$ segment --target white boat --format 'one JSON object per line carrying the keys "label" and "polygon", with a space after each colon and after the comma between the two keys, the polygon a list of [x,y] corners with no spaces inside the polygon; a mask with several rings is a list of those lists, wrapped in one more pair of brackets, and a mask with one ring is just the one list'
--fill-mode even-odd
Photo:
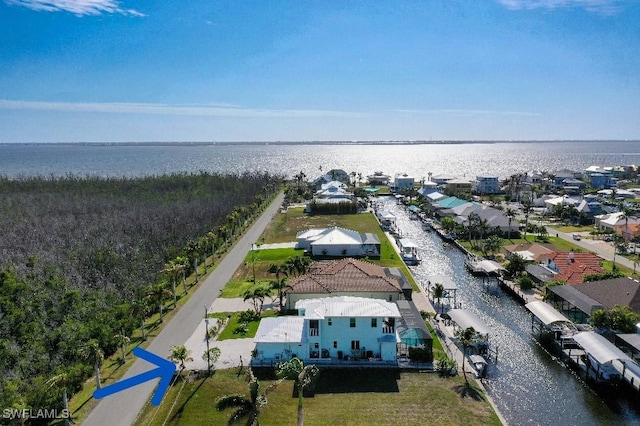
{"label": "white boat", "polygon": [[486,377],[488,364],[484,357],[480,355],[474,355],[476,354],[468,356],[474,368],[476,373],[475,373],[478,378],[482,378]]}
{"label": "white boat", "polygon": [[411,240],[407,238],[402,238],[398,240],[398,245],[402,259],[409,265],[415,265],[419,264],[422,260],[419,253],[419,247]]}

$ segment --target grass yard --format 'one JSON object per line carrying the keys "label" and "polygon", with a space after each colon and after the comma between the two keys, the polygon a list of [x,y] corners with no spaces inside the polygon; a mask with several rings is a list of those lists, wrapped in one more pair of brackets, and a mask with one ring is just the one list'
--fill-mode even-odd
{"label": "grass yard", "polygon": [[[241,324],[239,320],[240,312],[226,312],[222,313],[214,313],[209,315],[209,316],[221,319],[230,318],[223,330],[218,333],[217,337],[217,341],[233,339],[251,338],[255,337],[260,321],[261,320],[251,321],[246,324],[246,332],[240,333],[234,332]],[[263,310],[261,313],[261,318],[272,317],[276,316],[277,312],[274,310]]]}
{"label": "grass yard", "polygon": [[[279,213],[273,220],[264,232],[260,241],[267,244],[295,241],[298,232],[314,228],[324,228],[336,226],[360,232],[368,232],[376,234],[381,242],[381,254],[380,259],[370,259],[371,262],[386,267],[398,267],[402,269],[415,291],[420,291],[416,283],[392,245],[380,227],[373,213],[363,213],[348,215],[309,215],[305,213],[303,208],[290,208],[287,213]],[[265,278],[269,280],[274,278],[273,274],[266,272],[272,262],[261,264],[257,260],[256,265],[256,280]],[[253,277],[250,262],[236,271],[233,280],[239,282]],[[223,295],[230,293],[223,291]],[[226,297],[239,297],[237,296],[222,296]]]}
{"label": "grass yard", "polygon": [[[313,396],[304,399],[304,420],[306,425],[417,425],[432,424],[455,425],[500,425],[499,421],[488,402],[485,394],[473,385],[466,393],[463,377],[440,378],[437,374],[427,373],[401,372],[396,370],[360,369],[341,369],[337,370],[322,370]],[[199,425],[226,424],[233,409],[217,412],[214,407],[215,402],[220,396],[237,393],[247,395],[248,388],[244,374],[238,375],[238,369],[216,371],[212,377],[191,382],[179,382],[170,388],[162,404],[158,407],[148,405],[135,424],[142,425]],[[297,417],[297,399],[294,395],[292,380],[280,383],[267,397],[268,402],[261,412],[259,419],[262,425],[295,425]],[[260,381],[262,391],[272,384],[272,380],[265,379]]]}
{"label": "grass yard", "polygon": [[563,225],[561,226],[555,225],[551,225],[550,227],[564,233],[585,232],[589,232],[594,231],[594,229],[593,225],[583,226],[567,226]]}

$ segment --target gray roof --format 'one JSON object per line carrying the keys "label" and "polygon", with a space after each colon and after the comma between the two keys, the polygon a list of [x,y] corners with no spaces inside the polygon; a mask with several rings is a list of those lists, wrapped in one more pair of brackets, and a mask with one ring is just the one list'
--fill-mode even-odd
{"label": "gray roof", "polygon": [[412,301],[404,300],[398,300],[397,303],[398,308],[402,317],[398,325],[398,331],[401,335],[408,330],[414,329],[419,331],[418,335],[420,335],[421,339],[427,340],[431,340],[433,339],[427,328],[423,319],[414,303]]}
{"label": "gray roof", "polygon": [[553,280],[554,274],[549,270],[539,265],[532,264],[530,265],[526,265],[525,271],[542,283],[546,283]]}
{"label": "gray roof", "polygon": [[619,360],[633,363],[630,357],[623,352],[610,342],[604,337],[594,332],[582,332],[573,336],[575,341],[600,364],[605,364],[614,360]]}
{"label": "gray roof", "polygon": [[621,339],[629,345],[635,348],[636,350],[640,351],[640,334],[636,333],[631,333],[627,334],[616,334],[617,337]]}
{"label": "gray roof", "polygon": [[489,334],[491,330],[476,314],[470,311],[461,309],[450,309],[447,313],[456,324],[460,327],[464,329],[469,327],[473,327],[476,332],[480,334]]}
{"label": "gray roof", "polygon": [[570,320],[546,302],[536,300],[532,302],[527,303],[525,306],[530,312],[544,324],[548,326],[554,323],[560,322],[563,323],[571,323],[571,320]]}
{"label": "gray roof", "polygon": [[636,313],[640,313],[640,281],[633,279],[625,277],[590,282],[574,285],[576,289],[597,301],[610,310],[617,304],[624,306],[628,306]]}
{"label": "gray roof", "polygon": [[564,285],[560,286],[553,286],[548,288],[549,290],[579,309],[583,312],[589,315],[595,310],[602,309],[604,308],[602,304],[583,293],[573,286],[569,285]]}
{"label": "gray roof", "polygon": [[360,233],[360,235],[362,239],[362,244],[374,244],[378,245],[382,243],[380,241],[378,237],[378,236],[372,233]]}

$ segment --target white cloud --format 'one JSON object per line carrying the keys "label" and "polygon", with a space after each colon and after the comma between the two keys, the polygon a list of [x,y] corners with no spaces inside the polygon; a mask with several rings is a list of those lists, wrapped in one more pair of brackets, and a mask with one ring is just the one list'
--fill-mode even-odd
{"label": "white cloud", "polygon": [[322,110],[290,110],[268,109],[257,109],[245,108],[223,104],[214,104],[190,106],[186,105],[174,105],[147,103],[75,103],[8,100],[0,99],[0,109],[13,110],[32,110],[89,113],[145,114],[155,114],[197,116],[240,117],[264,117],[287,118],[318,117],[362,117],[369,114],[353,112]]}
{"label": "white cloud", "polygon": [[423,110],[403,109],[399,109],[395,112],[410,114],[440,115],[457,116],[468,116],[466,117],[475,116],[539,116],[540,114],[536,113],[516,111],[488,110],[457,109],[443,109]]}
{"label": "white cloud", "polygon": [[528,9],[526,10],[539,9],[544,9],[551,10],[563,8],[582,8],[590,12],[605,15],[612,15],[617,13],[622,9],[621,0],[496,0],[501,4],[510,9],[515,10]]}
{"label": "white cloud", "polygon": [[124,9],[120,7],[120,2],[113,0],[5,0],[6,3],[25,7],[37,11],[57,12],[62,11],[73,13],[78,16],[91,15],[99,15],[103,13],[128,15],[133,16],[145,16],[144,14],[132,9]]}

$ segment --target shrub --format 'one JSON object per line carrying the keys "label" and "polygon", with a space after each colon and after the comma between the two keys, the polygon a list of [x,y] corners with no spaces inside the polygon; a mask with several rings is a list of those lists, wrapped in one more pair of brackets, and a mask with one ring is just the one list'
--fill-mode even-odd
{"label": "shrub", "polygon": [[522,290],[527,290],[533,288],[534,284],[533,280],[528,275],[524,275],[518,279],[518,284]]}
{"label": "shrub", "polygon": [[433,362],[433,352],[429,350],[424,348],[414,347],[409,347],[409,357],[412,361],[419,362],[424,362],[426,363]]}

